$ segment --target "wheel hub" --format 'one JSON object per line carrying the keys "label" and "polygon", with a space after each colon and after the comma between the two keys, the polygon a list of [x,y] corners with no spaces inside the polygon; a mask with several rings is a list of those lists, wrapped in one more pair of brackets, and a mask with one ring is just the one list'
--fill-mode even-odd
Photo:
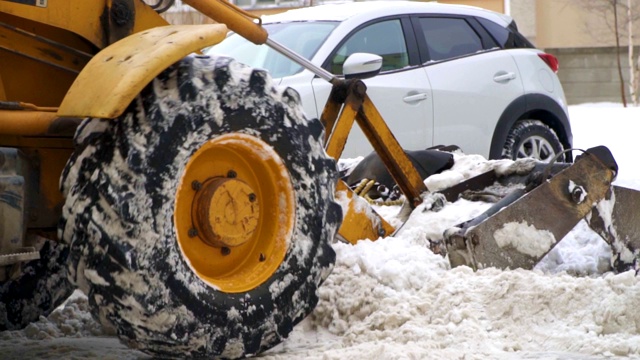
{"label": "wheel hub", "polygon": [[539,136],[532,136],[522,143],[518,151],[518,158],[525,158],[529,157],[546,162],[549,162],[555,156],[555,152],[552,145],[548,140],[543,137]]}
{"label": "wheel hub", "polygon": [[295,204],[294,191],[288,171],[283,161],[270,145],[256,137],[237,133],[222,135],[203,144],[191,157],[186,165],[177,189],[174,213],[174,222],[177,241],[183,256],[194,273],[206,283],[224,292],[237,293],[253,289],[271,277],[285,258],[295,221]]}
{"label": "wheel hub", "polygon": [[206,181],[197,192],[194,199],[192,211],[192,217],[200,238],[211,246],[220,247],[234,247],[242,245],[249,241],[257,227],[259,219],[259,205],[255,194],[252,188],[241,180],[222,178],[217,177]]}

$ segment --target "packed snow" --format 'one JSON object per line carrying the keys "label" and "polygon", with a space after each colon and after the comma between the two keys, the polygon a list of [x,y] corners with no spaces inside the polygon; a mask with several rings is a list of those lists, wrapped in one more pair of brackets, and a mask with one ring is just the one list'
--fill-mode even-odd
{"label": "packed snow", "polygon": [[[267,359],[583,359],[640,358],[640,282],[633,272],[615,274],[609,271],[610,248],[582,221],[532,270],[502,270],[490,268],[475,272],[467,267],[451,268],[446,258],[431,252],[428,245],[447,228],[476,216],[487,208],[488,204],[460,200],[436,212],[430,210],[432,199],[428,198],[412,214],[396,235],[375,241],[364,240],[355,245],[336,243],[337,262],[334,270],[319,291],[320,301],[313,313],[294,329],[288,340],[259,357]],[[120,344],[114,335],[101,327],[89,315],[86,297],[77,291],[67,303],[48,316],[22,330],[0,332],[0,359],[145,359],[151,357]],[[608,145],[621,168],[615,184],[640,190],[640,168],[635,160],[636,122],[640,120],[640,108],[624,108],[616,104],[587,104],[569,107],[575,147],[584,149],[598,145]],[[459,181],[502,163],[487,162],[480,157],[456,155],[457,162],[453,169],[428,179],[425,183],[432,188]],[[375,207],[393,225],[400,225],[395,217],[400,207]]]}

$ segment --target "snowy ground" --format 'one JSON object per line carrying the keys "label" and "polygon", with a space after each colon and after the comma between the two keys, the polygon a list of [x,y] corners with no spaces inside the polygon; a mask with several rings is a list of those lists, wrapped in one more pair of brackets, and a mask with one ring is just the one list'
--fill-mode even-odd
{"label": "snowy ground", "polygon": [[[465,267],[450,269],[447,260],[427,250],[428,237],[440,235],[443,229],[472,217],[484,210],[487,205],[458,201],[437,214],[418,208],[398,235],[374,242],[364,240],[355,246],[336,243],[337,261],[335,269],[319,292],[321,300],[314,313],[295,329],[289,340],[261,356],[266,359],[583,359],[640,358],[640,282],[633,273],[614,274],[606,272],[609,256],[609,247],[582,222],[533,271],[488,269],[475,272]],[[65,307],[21,331],[0,333],[0,359],[147,359],[146,355],[126,348],[90,318],[85,296],[76,293]],[[640,168],[635,160],[636,123],[640,120],[640,108],[623,108],[614,104],[593,104],[570,107],[575,145],[578,149],[607,144],[621,167],[617,185],[640,189]],[[469,176],[482,170],[482,159],[467,157],[450,172],[427,182],[429,187],[455,177]],[[380,212],[391,221],[397,209],[379,208]]]}

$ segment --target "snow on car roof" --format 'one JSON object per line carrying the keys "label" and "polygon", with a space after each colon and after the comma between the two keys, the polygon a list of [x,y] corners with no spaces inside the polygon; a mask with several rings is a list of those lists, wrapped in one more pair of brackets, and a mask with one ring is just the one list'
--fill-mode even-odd
{"label": "snow on car roof", "polygon": [[434,2],[396,1],[382,0],[384,1],[373,1],[355,2],[333,3],[297,9],[287,11],[279,14],[263,16],[263,23],[303,21],[344,21],[352,17],[359,16],[370,18],[402,14],[421,13],[444,13],[477,16],[483,17],[504,25],[508,25],[513,20],[509,16],[480,8],[471,6],[461,5],[442,4]]}

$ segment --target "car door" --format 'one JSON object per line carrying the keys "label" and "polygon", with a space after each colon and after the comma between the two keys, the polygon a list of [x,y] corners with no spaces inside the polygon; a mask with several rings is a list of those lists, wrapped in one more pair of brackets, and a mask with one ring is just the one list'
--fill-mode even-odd
{"label": "car door", "polygon": [[426,61],[424,69],[429,79],[433,92],[434,144],[459,145],[465,153],[482,155],[488,157],[492,137],[498,120],[509,104],[524,93],[523,85],[514,59],[506,52],[500,49],[474,18],[466,17],[425,15],[413,18],[419,45],[421,45],[421,55]]}
{"label": "car door", "polygon": [[[383,57],[382,69],[379,75],[365,80],[368,95],[404,149],[423,149],[432,145],[432,126],[433,119],[431,89],[425,72],[419,66],[419,57],[412,28],[408,16],[404,20],[400,18],[389,18],[365,24],[351,32],[338,46],[325,62],[323,66],[334,74],[341,75],[343,61],[350,55],[357,52],[373,53]],[[342,156],[344,158],[368,155],[373,149],[358,126],[354,125]],[[330,83],[316,77],[312,82],[318,113],[321,113],[331,89]]]}

